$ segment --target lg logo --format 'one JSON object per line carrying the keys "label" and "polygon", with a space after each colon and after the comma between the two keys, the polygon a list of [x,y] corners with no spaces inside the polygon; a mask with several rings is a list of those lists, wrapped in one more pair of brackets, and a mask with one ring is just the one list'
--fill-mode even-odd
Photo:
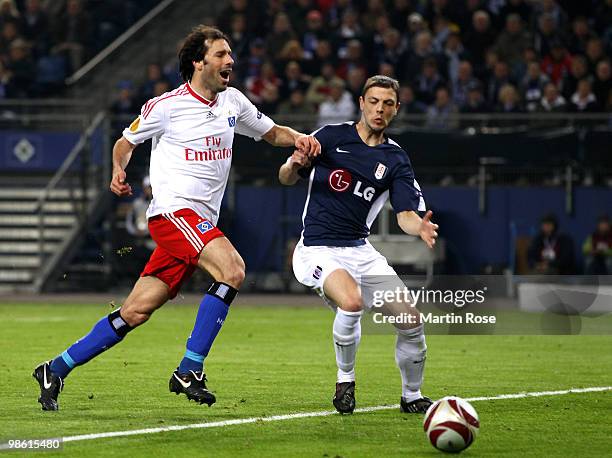
{"label": "lg logo", "polygon": [[[352,176],[347,170],[341,169],[336,169],[330,173],[328,181],[330,187],[333,191],[340,192],[345,192],[350,188],[352,181]],[[353,191],[353,195],[364,199],[369,202],[371,201],[376,191],[371,187],[367,187],[362,190],[363,183],[358,180]]]}

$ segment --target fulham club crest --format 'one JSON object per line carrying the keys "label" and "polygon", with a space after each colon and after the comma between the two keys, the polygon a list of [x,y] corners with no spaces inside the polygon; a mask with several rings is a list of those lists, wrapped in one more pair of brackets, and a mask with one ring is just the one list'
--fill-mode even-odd
{"label": "fulham club crest", "polygon": [[379,162],[380,163],[377,163],[374,175],[376,179],[381,180],[386,174],[388,169],[385,165]]}

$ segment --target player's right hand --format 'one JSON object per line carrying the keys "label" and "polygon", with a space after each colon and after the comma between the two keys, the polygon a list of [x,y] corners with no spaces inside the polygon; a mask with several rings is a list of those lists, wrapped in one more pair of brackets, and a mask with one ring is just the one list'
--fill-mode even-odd
{"label": "player's right hand", "polygon": [[132,195],[132,189],[128,182],[126,184],[126,174],[124,170],[119,170],[114,172],[110,185],[110,190],[115,194],[121,197],[126,196]]}

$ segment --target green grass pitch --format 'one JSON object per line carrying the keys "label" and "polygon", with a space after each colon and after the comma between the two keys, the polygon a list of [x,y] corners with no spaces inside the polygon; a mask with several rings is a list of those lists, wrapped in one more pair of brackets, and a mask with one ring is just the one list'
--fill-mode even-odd
{"label": "green grass pitch", "polygon": [[[89,330],[97,319],[111,310],[108,305],[61,305],[1,304],[0,309],[0,440],[43,438],[208,422],[281,414],[330,410],[335,377],[335,364],[331,336],[332,313],[323,307],[234,306],[207,361],[208,384],[219,400],[212,408],[197,405],[168,392],[168,378],[180,359],[197,307],[167,304],[146,324],[132,333],[121,344],[71,374],[60,397],[60,412],[42,412],[36,400],[39,387],[31,377],[32,368],[43,359],[53,357]],[[63,456],[161,456],[396,457],[441,455],[426,441],[421,416],[404,415],[394,409],[343,416],[338,415],[111,438],[66,443],[62,451],[44,454]],[[465,397],[612,385],[612,336],[435,336],[428,336],[429,351],[423,392],[433,398],[452,394]],[[481,418],[481,433],[464,456],[612,456],[612,391],[533,398],[473,402]],[[357,407],[399,403],[399,375],[394,362],[394,336],[365,334],[357,358]]]}

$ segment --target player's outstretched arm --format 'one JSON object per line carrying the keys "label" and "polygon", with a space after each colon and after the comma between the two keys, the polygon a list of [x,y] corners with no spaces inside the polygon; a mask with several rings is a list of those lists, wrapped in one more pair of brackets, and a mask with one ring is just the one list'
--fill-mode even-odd
{"label": "player's outstretched arm", "polygon": [[306,154],[296,149],[293,154],[287,160],[279,169],[279,180],[281,184],[289,186],[294,185],[298,181],[300,177],[298,173],[299,169],[310,166],[310,161]]}
{"label": "player's outstretched arm", "polygon": [[305,153],[308,157],[313,158],[317,156],[321,153],[321,146],[318,140],[314,136],[301,133],[289,127],[285,126],[274,125],[262,138],[274,146],[284,147],[295,146],[296,149]]}
{"label": "player's outstretched arm", "polygon": [[113,148],[113,164],[112,179],[110,185],[110,190],[118,196],[123,196],[132,195],[132,188],[126,181],[126,176],[125,169],[128,164],[135,146],[122,136],[115,144]]}
{"label": "player's outstretched arm", "polygon": [[397,220],[400,227],[404,232],[410,235],[419,236],[431,249],[435,245],[436,239],[438,236],[437,230],[439,226],[431,221],[432,211],[428,211],[422,219],[415,211],[404,211],[397,214]]}

